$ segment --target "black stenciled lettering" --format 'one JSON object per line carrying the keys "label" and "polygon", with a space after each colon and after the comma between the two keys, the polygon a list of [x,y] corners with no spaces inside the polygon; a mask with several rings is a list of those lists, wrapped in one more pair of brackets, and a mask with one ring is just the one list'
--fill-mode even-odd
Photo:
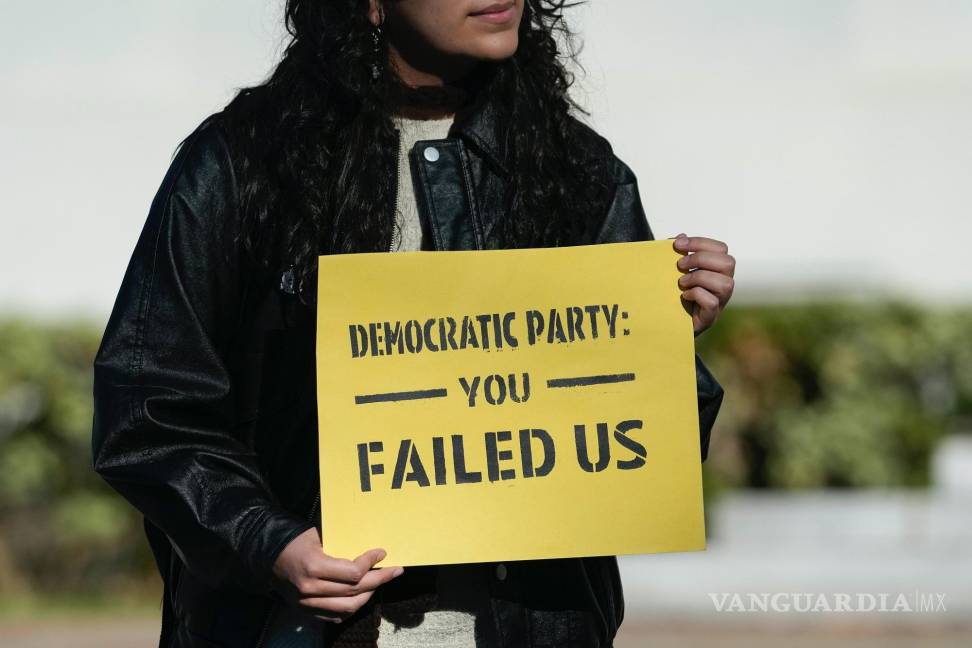
{"label": "black stenciled lettering", "polygon": [[583,328],[584,312],[580,307],[572,306],[567,309],[567,314],[568,336],[572,342],[576,340],[582,341],[586,339]]}
{"label": "black stenciled lettering", "polygon": [[385,354],[390,356],[397,346],[397,353],[402,354],[404,348],[401,327],[401,322],[396,322],[393,324],[389,322],[384,322],[383,325],[384,330]]}
{"label": "black stenciled lettering", "polygon": [[377,453],[382,451],[384,445],[379,440],[367,443],[361,443],[357,444],[360,483],[362,492],[367,492],[371,491],[371,476],[383,474],[384,470],[383,464],[370,464],[369,453]]}
{"label": "black stenciled lettering", "polygon": [[[499,405],[506,401],[506,383],[501,375],[495,374],[486,377],[483,383],[484,389],[484,396],[487,402],[492,405]],[[494,384],[496,387],[494,392]]]}
{"label": "black stenciled lettering", "polygon": [[[520,429],[519,436],[523,473],[524,477],[541,477],[549,474],[555,465],[556,455],[555,446],[552,438],[544,429]],[[540,440],[543,454],[543,462],[538,466],[534,466],[532,439]]]}
{"label": "black stenciled lettering", "polygon": [[502,319],[503,337],[506,344],[511,348],[518,348],[518,341],[512,332],[512,326],[516,316],[516,312],[507,312]]}
{"label": "black stenciled lettering", "polygon": [[482,481],[482,474],[478,471],[466,471],[463,438],[461,435],[451,435],[453,455],[453,460],[456,476],[456,484],[467,483],[476,483]]}
{"label": "black stenciled lettering", "polygon": [[482,349],[487,350],[490,348],[490,341],[489,324],[492,316],[489,314],[481,314],[476,316],[476,321],[478,321],[480,325],[480,337]]}
{"label": "black stenciled lettering", "polygon": [[360,487],[362,492],[369,492],[371,489],[368,450],[366,443],[358,443],[357,448],[359,467]]}
{"label": "black stenciled lettering", "polygon": [[547,342],[552,344],[555,340],[560,343],[567,343],[567,339],[564,330],[563,322],[560,313],[555,309],[551,309],[549,317]]}
{"label": "black stenciled lettering", "polygon": [[383,351],[379,347],[379,339],[378,325],[375,323],[369,323],[368,329],[370,344],[372,351],[372,355],[383,355]]}
{"label": "black stenciled lettering", "polygon": [[433,340],[432,329],[437,321],[433,318],[429,318],[423,326],[423,334],[425,341],[425,345],[428,350],[432,352],[438,352],[439,348]]}
{"label": "black stenciled lettering", "polygon": [[596,305],[588,305],[584,307],[585,312],[588,314],[591,328],[591,336],[594,340],[598,338],[598,330],[597,321],[600,310],[600,306]]}
{"label": "black stenciled lettering", "polygon": [[[447,317],[439,320],[440,338],[440,345],[442,349],[448,348],[452,350],[457,350],[458,346],[455,337],[457,330],[457,323],[455,319],[451,317]],[[448,331],[446,328],[448,325]]]}
{"label": "black stenciled lettering", "polygon": [[353,358],[363,357],[368,351],[368,344],[367,331],[361,324],[350,324],[349,327],[351,353]]}
{"label": "black stenciled lettering", "polygon": [[500,469],[499,464],[503,461],[512,460],[513,455],[512,451],[507,449],[501,450],[498,449],[498,443],[511,441],[512,435],[510,431],[487,432],[485,437],[487,468],[488,477],[490,482],[495,482],[501,479],[504,480],[514,479],[516,475],[514,469]]}
{"label": "black stenciled lettering", "polygon": [[475,376],[472,383],[470,384],[465,377],[460,377],[459,381],[468,399],[469,407],[474,407],[477,394],[478,387],[480,383],[480,376]]}
{"label": "black stenciled lettering", "polygon": [[587,440],[586,425],[582,424],[575,425],[575,443],[576,447],[578,464],[585,472],[600,472],[606,468],[610,459],[610,450],[608,432],[608,427],[606,423],[597,423],[597,429],[598,451],[598,460],[596,464],[592,464],[589,458],[589,453]]}
{"label": "black stenciled lettering", "polygon": [[526,312],[528,340],[528,344],[531,346],[535,345],[537,340],[544,330],[544,319],[542,314],[536,310],[530,310]]}
{"label": "black stenciled lettering", "polygon": [[463,319],[460,342],[460,348],[464,349],[468,347],[478,348],[479,344],[474,326],[472,320],[467,316]]}
{"label": "black stenciled lettering", "polygon": [[404,336],[405,340],[405,345],[410,353],[417,353],[421,352],[423,345],[422,325],[416,320],[411,320],[406,323]]}
{"label": "black stenciled lettering", "polygon": [[465,377],[457,378],[467,398],[469,407],[474,407],[479,393],[478,389],[481,384],[483,388],[483,394],[486,402],[492,405],[502,405],[508,396],[515,403],[522,403],[528,401],[530,396],[530,382],[529,373],[523,372],[519,381],[516,374],[508,374],[506,378],[499,374],[488,375],[484,380],[475,375],[471,380]]}
{"label": "black stenciled lettering", "polygon": [[498,313],[493,313],[491,316],[491,320],[493,327],[492,331],[493,335],[494,345],[496,349],[502,349],[504,341],[500,317]]}
{"label": "black stenciled lettering", "polygon": [[627,433],[633,430],[641,430],[644,424],[639,420],[627,420],[619,423],[616,427],[614,432],[614,436],[617,442],[623,447],[632,452],[635,456],[629,459],[621,460],[617,460],[617,468],[624,470],[635,469],[645,465],[647,453],[645,446],[628,436]]}
{"label": "black stenciled lettering", "polygon": [[602,305],[602,310],[605,316],[608,325],[609,333],[609,337],[614,338],[616,335],[616,327],[618,316],[618,312],[619,308],[618,304],[613,304],[612,306]]}
{"label": "black stenciled lettering", "polygon": [[509,395],[512,400],[517,403],[523,403],[529,400],[530,394],[530,383],[529,374],[525,372],[522,375],[522,394],[519,393],[516,376],[515,374],[509,374]]}
{"label": "black stenciled lettering", "polygon": [[[431,486],[429,480],[416,448],[410,440],[404,438],[400,445],[398,456],[392,482],[392,489],[400,489],[405,481],[416,481],[420,486],[425,487]],[[409,470],[406,474],[406,466],[408,466]]]}
{"label": "black stenciled lettering", "polygon": [[433,462],[435,481],[437,485],[445,485],[447,476],[445,460],[444,437],[433,437]]}

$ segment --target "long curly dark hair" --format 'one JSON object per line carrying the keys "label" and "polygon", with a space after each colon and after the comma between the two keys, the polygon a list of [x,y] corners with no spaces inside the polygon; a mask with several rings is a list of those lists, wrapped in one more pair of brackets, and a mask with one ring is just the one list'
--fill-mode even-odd
{"label": "long curly dark hair", "polygon": [[[291,38],[280,63],[264,83],[241,90],[220,114],[241,183],[241,242],[249,257],[266,267],[296,264],[298,278],[309,278],[315,270],[317,254],[388,250],[394,224],[387,204],[395,199],[396,135],[389,106],[389,84],[400,83],[388,66],[381,66],[381,79],[372,79],[374,48],[367,0],[287,0],[286,26]],[[602,209],[607,187],[570,139],[572,109],[587,113],[567,95],[574,78],[565,65],[576,57],[575,39],[564,21],[563,10],[577,4],[559,0],[525,0],[516,53],[507,60],[479,64],[479,91],[498,95],[499,123],[516,125],[507,130],[512,186],[497,233],[503,247],[549,246],[572,242],[587,225],[585,215]]]}

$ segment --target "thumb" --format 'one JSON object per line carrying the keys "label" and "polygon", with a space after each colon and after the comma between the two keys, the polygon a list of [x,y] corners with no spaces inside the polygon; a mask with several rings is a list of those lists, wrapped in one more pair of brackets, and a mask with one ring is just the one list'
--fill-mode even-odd
{"label": "thumb", "polygon": [[367,551],[356,558],[355,558],[353,562],[365,571],[372,569],[375,565],[386,557],[387,553],[383,549],[377,548]]}

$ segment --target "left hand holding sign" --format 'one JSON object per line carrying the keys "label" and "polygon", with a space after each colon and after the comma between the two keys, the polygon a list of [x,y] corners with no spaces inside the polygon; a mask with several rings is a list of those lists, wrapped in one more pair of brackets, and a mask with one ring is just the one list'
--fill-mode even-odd
{"label": "left hand holding sign", "polygon": [[321,540],[316,528],[304,532],[288,544],[278,557],[273,569],[285,597],[291,605],[303,609],[321,621],[340,622],[361,608],[371,597],[377,587],[404,573],[401,567],[372,568],[385,557],[386,553],[383,549],[372,549],[352,560],[335,558],[323,553]]}
{"label": "left hand holding sign", "polygon": [[712,326],[730,300],[734,287],[735,258],[728,254],[728,247],[724,242],[704,237],[689,237],[681,233],[675,238],[674,249],[679,252],[685,254],[676,264],[679,271],[685,273],[678,281],[684,309],[692,316],[694,332],[696,336]]}

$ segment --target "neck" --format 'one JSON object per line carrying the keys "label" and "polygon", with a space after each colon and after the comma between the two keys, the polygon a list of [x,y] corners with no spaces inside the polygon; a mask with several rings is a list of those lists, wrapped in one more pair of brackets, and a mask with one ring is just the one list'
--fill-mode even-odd
{"label": "neck", "polygon": [[446,80],[439,76],[409,75],[402,77],[397,68],[393,68],[387,88],[389,100],[394,114],[414,119],[438,119],[454,116],[459,109],[474,98],[480,86],[480,80],[474,72],[453,80]]}
{"label": "neck", "polygon": [[460,89],[441,86],[423,86],[415,88],[406,86],[397,86],[391,92],[391,98],[392,114],[413,119],[442,119],[453,116],[459,108],[465,101],[465,96]]}
{"label": "neck", "polygon": [[395,113],[415,119],[434,119],[452,116],[472,95],[477,61],[468,57],[448,56],[432,52],[426,47],[413,44],[406,38],[401,45],[393,38],[388,45],[388,62],[392,76],[391,99]]}
{"label": "neck", "polygon": [[388,40],[388,62],[405,84],[413,86],[428,86],[455,83],[468,76],[478,66],[478,61],[472,57],[455,54],[447,54],[433,48],[425,41],[408,32],[395,31],[393,24],[387,28]]}

